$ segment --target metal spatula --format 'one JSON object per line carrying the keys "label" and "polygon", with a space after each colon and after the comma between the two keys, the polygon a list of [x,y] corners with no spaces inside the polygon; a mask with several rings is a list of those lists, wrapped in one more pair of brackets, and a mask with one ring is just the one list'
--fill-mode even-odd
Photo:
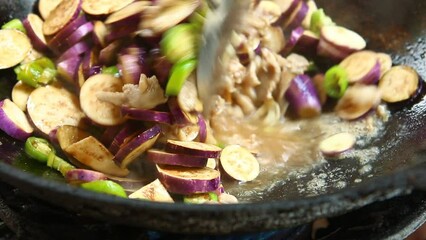
{"label": "metal spatula", "polygon": [[[202,38],[198,60],[199,60],[197,68],[197,86],[199,95],[205,107],[208,107],[212,97],[217,91],[217,82],[223,74],[223,66],[220,59],[224,52],[226,46],[230,39],[232,31],[239,25],[241,24],[245,14],[248,10],[250,5],[251,0],[222,0],[219,4],[215,1],[209,1],[211,2],[210,6],[218,6],[208,14],[204,25]],[[204,113],[208,115],[208,110]]]}

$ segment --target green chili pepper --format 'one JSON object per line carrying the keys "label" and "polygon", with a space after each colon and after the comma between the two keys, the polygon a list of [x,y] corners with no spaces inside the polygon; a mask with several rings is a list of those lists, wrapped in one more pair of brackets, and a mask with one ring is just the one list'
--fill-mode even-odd
{"label": "green chili pepper", "polygon": [[46,163],[48,160],[49,155],[51,152],[55,153],[54,149],[47,140],[40,138],[34,137],[30,137],[26,140],[25,145],[25,152],[26,152],[28,156],[41,162]]}
{"label": "green chili pepper", "polygon": [[193,59],[189,59],[175,64],[174,65],[171,70],[171,73],[167,84],[166,87],[165,93],[169,96],[177,96],[181,89],[184,83],[190,75],[195,69],[197,64],[197,60]]}
{"label": "green chili pepper", "polygon": [[199,204],[200,204],[212,201],[214,202],[218,202],[219,200],[218,195],[214,192],[210,192],[206,193],[194,194],[192,195],[184,196],[183,201],[184,203]]}
{"label": "green chili pepper", "polygon": [[161,41],[160,42],[160,47],[161,51],[166,57],[170,62],[175,64],[187,60],[196,58],[198,46],[197,48],[198,39],[200,34],[196,25],[192,23],[183,23],[175,26],[171,28],[164,33]]}
{"label": "green chili pepper", "polygon": [[324,87],[327,94],[329,96],[333,98],[339,98],[343,96],[349,84],[347,73],[345,69],[337,65],[328,70],[325,75],[324,83]]}
{"label": "green chili pepper", "polygon": [[19,66],[14,68],[14,70],[17,76],[17,79],[31,86],[36,88],[50,83],[56,75],[56,71],[54,63],[48,58],[43,57],[33,61]]}
{"label": "green chili pepper", "polygon": [[63,159],[55,155],[55,150],[53,146],[46,140],[41,138],[33,137],[29,137],[25,143],[25,151],[28,156],[41,162],[46,164],[47,166],[59,171],[62,175],[66,175],[67,172],[72,169],[76,168]]}
{"label": "green chili pepper", "polygon": [[113,75],[115,77],[119,78],[120,76],[120,72],[117,66],[110,66],[108,67],[103,67],[102,69],[102,73],[107,74]]}
{"label": "green chili pepper", "polygon": [[12,29],[20,31],[24,33],[26,33],[26,31],[21,20],[19,19],[12,19],[12,20],[8,22],[3,25],[2,25],[1,29]]}
{"label": "green chili pepper", "polygon": [[109,180],[95,180],[97,181],[93,181],[81,184],[80,186],[85,189],[97,192],[102,193],[113,195],[120,197],[127,198],[127,195],[123,187],[117,183]]}
{"label": "green chili pepper", "polygon": [[311,16],[310,26],[310,30],[316,34],[319,35],[322,27],[325,26],[331,25],[335,25],[335,24],[330,17],[325,14],[323,9],[319,9],[315,11],[314,11]]}

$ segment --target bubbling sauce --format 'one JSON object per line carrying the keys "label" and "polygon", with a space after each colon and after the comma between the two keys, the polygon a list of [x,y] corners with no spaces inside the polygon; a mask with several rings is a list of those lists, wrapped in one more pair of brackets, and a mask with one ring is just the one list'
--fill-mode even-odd
{"label": "bubbling sauce", "polygon": [[[298,178],[297,174],[305,174],[321,164],[325,163],[327,159],[319,152],[318,147],[320,141],[331,135],[341,132],[348,132],[354,134],[358,140],[354,149],[345,153],[342,157],[349,156],[364,160],[367,155],[370,160],[378,155],[380,151],[373,151],[373,157],[368,149],[356,149],[366,145],[383,132],[385,122],[389,113],[385,111],[378,111],[378,113],[356,121],[346,121],[342,120],[332,113],[325,113],[314,119],[295,120],[283,119],[278,123],[272,126],[267,126],[235,116],[230,111],[219,114],[212,117],[211,123],[216,139],[222,144],[240,144],[256,154],[261,168],[259,176],[253,181],[245,183],[223,178],[225,189],[230,193],[236,195],[240,201],[248,201],[255,196],[259,196],[285,181]],[[309,191],[312,186],[305,186],[300,187],[299,192]],[[362,169],[366,171],[366,167],[360,164]],[[344,181],[339,180],[341,184],[347,185]],[[368,151],[369,154],[365,155],[363,151]],[[313,193],[319,189],[311,189]],[[324,182],[321,187],[326,187]]]}

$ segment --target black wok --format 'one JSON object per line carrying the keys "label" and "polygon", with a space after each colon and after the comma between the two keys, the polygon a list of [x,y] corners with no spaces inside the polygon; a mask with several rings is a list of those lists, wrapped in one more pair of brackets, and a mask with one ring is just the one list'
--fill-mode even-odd
{"label": "black wok", "polygon": [[[301,178],[287,181],[277,186],[261,197],[254,197],[252,203],[219,206],[203,205],[168,204],[122,199],[90,192],[70,186],[58,180],[47,170],[27,159],[23,153],[23,145],[0,132],[0,180],[17,187],[29,194],[82,215],[94,217],[107,221],[156,230],[185,233],[221,233],[257,231],[290,227],[309,222],[317,218],[338,215],[361,207],[374,202],[409,193],[415,189],[426,190],[426,100],[423,99],[413,105],[395,111],[388,123],[382,136],[370,143],[380,149],[381,153],[377,159],[369,159],[373,170],[367,174],[362,174],[360,162],[350,159],[327,163]],[[369,48],[391,53],[395,63],[412,65],[426,80],[426,2],[414,0],[345,0],[335,1],[317,0],[318,4],[323,7],[337,22],[360,33],[368,40]],[[34,0],[1,0],[0,5],[0,24],[14,17],[22,18],[33,9]],[[8,97],[13,83],[13,73],[4,70],[0,75],[0,98]],[[326,173],[325,186],[316,191],[299,191],[301,186],[305,188],[312,178]],[[339,188],[335,183],[339,181],[345,182],[345,188]]]}

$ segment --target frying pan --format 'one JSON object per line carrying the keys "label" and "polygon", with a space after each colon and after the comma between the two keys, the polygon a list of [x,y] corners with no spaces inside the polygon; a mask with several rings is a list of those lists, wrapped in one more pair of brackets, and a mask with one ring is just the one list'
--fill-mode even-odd
{"label": "frying pan", "polygon": [[[317,218],[335,216],[361,207],[371,203],[410,193],[415,189],[426,191],[426,101],[422,99],[415,103],[395,111],[386,126],[382,135],[371,142],[371,146],[380,149],[380,156],[367,160],[372,169],[367,174],[361,170],[363,165],[355,159],[327,162],[301,177],[283,182],[261,196],[254,196],[251,202],[231,205],[188,205],[181,203],[171,204],[123,199],[91,192],[67,185],[56,178],[47,170],[38,166],[24,156],[22,145],[0,132],[0,180],[19,188],[30,195],[79,214],[111,222],[140,227],[146,229],[185,233],[201,233],[220,234],[232,232],[248,232],[287,228],[310,222]],[[346,0],[334,1],[318,0],[317,2],[336,22],[360,33],[366,38],[370,49],[391,53],[395,63],[411,65],[417,70],[422,78],[426,80],[426,2],[413,0]],[[14,17],[22,18],[35,7],[35,0],[0,0],[0,24]],[[10,71],[1,71],[0,76],[0,98],[9,97],[14,77]],[[309,185],[319,178],[321,183],[311,191]]]}

